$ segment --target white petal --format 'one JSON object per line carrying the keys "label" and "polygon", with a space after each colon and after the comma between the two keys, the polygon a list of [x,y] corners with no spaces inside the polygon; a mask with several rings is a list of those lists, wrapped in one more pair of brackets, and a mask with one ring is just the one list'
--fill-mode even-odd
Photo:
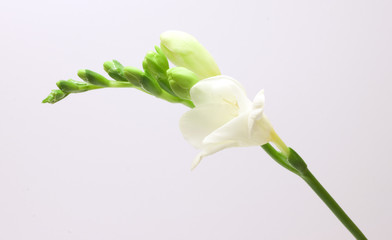
{"label": "white petal", "polygon": [[253,107],[256,108],[263,108],[264,106],[265,99],[264,90],[260,90],[256,95],[253,101]]}
{"label": "white petal", "polygon": [[204,157],[215,153],[229,147],[234,147],[236,146],[236,142],[232,141],[225,141],[227,142],[223,142],[212,144],[205,144],[203,147],[203,148],[202,152],[199,153],[193,161],[191,166],[191,170],[198,166],[198,165]]}
{"label": "white petal", "polygon": [[227,76],[218,76],[210,78],[204,79],[200,81],[192,87],[190,92],[191,98],[193,102],[196,106],[201,106],[206,104],[217,103],[228,103],[232,105],[241,111],[245,111],[251,107],[251,103],[247,96],[245,91],[240,83],[234,79]]}
{"label": "white petal", "polygon": [[226,103],[221,104],[212,104],[200,106],[193,109],[187,112],[181,117],[180,122],[180,129],[184,137],[190,144],[199,149],[203,148],[202,147],[202,142],[204,138],[216,129],[220,127],[229,121],[234,117],[236,113],[233,109],[232,106]]}
{"label": "white petal", "polygon": [[255,97],[252,105],[252,109],[249,116],[249,129],[250,137],[260,144],[261,145],[269,142],[273,139],[271,135],[273,131],[273,128],[268,119],[265,115],[264,112],[264,103],[265,101],[264,90],[261,90]]}
{"label": "white petal", "polygon": [[248,122],[249,134],[252,135],[253,128],[255,121],[262,118],[264,110],[264,100],[265,102],[264,90],[260,90],[257,95],[255,97],[252,106],[249,116]]}
{"label": "white petal", "polygon": [[231,147],[240,147],[262,145],[269,142],[272,138],[273,128],[264,114],[264,94],[263,90],[258,93],[252,102],[247,98],[246,93],[240,83],[230,77],[224,76],[217,76],[201,80],[192,87],[190,92],[191,98],[195,105],[194,109],[184,114],[180,121],[180,128],[185,138],[195,147],[201,149],[201,151],[194,160],[192,164],[192,169],[196,167],[204,157],[226,148]]}
{"label": "white petal", "polygon": [[252,129],[250,129],[250,134],[251,132],[250,138],[258,145],[262,145],[272,141],[272,138],[273,128],[267,117],[263,113],[259,120],[258,118],[253,125]]}
{"label": "white petal", "polygon": [[202,153],[199,153],[196,157],[192,162],[191,166],[191,170],[193,170],[198,166],[202,159],[204,157]]}
{"label": "white petal", "polygon": [[[214,131],[204,139],[203,144],[215,144],[220,142],[231,141],[235,141],[238,146],[248,146],[251,139],[250,138],[248,128],[248,119],[249,113],[244,113]],[[249,144],[252,145],[254,144]]]}
{"label": "white petal", "polygon": [[268,120],[264,116],[254,122],[252,129],[248,128],[249,113],[244,113],[227,123],[221,127],[214,131],[204,139],[203,144],[212,144],[221,142],[230,141],[236,142],[236,146],[240,146],[240,147],[261,145],[266,143],[271,140],[271,132],[272,128]]}

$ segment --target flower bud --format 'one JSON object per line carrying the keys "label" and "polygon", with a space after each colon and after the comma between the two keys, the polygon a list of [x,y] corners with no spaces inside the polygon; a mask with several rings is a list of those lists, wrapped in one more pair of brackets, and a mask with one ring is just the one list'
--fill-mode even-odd
{"label": "flower bud", "polygon": [[53,104],[61,100],[67,96],[69,94],[57,89],[56,90],[52,90],[50,94],[41,102],[44,103],[48,103]]}
{"label": "flower bud", "polygon": [[148,92],[155,96],[159,96],[161,94],[162,90],[159,86],[157,82],[153,79],[147,76],[146,76],[144,72],[136,68],[132,67],[124,67],[124,75],[127,80],[131,83],[137,86],[141,87]]}
{"label": "flower bud", "polygon": [[167,72],[168,80],[171,88],[175,94],[181,98],[190,100],[190,90],[192,86],[196,84],[199,80],[199,79],[195,73],[185,68],[181,67],[176,67],[169,69]]}
{"label": "flower bud", "polygon": [[169,93],[173,95],[175,95],[170,86],[168,81],[166,72],[169,68],[169,64],[167,59],[160,48],[156,46],[155,48],[157,52],[151,51],[147,53],[143,62],[143,68],[145,72],[146,75],[155,79],[158,83],[160,87]]}
{"label": "flower bud", "polygon": [[219,69],[213,58],[209,52],[191,35],[184,32],[178,31],[169,31],[163,33],[160,37],[162,50],[169,60],[177,66],[186,68],[192,71],[201,79],[207,78],[219,75],[221,74]]}
{"label": "flower bud", "polygon": [[141,82],[144,76],[144,72],[137,68],[133,67],[125,67],[123,70],[124,76],[130,83],[136,86],[141,87]]}
{"label": "flower bud", "polygon": [[168,68],[169,70],[169,65],[168,61],[166,57],[161,50],[157,47],[156,46],[157,52],[151,51],[147,53],[143,62],[143,68],[146,73],[149,74],[156,79],[167,79],[166,72]]}
{"label": "flower bud", "polygon": [[123,68],[124,68],[122,64],[115,60],[111,60],[113,61],[109,61],[105,62],[103,66],[105,71],[109,74],[108,75],[117,81],[123,81],[127,82],[127,80],[124,76],[123,72]]}
{"label": "flower bud", "polygon": [[78,71],[78,76],[83,80],[94,85],[105,87],[109,87],[111,85],[111,81],[107,79],[103,76],[97,73],[86,69],[86,70],[83,69]]}
{"label": "flower bud", "polygon": [[71,79],[67,80],[61,80],[56,83],[59,89],[66,93],[78,93],[83,92],[88,90],[88,86],[89,84],[83,82],[79,82]]}

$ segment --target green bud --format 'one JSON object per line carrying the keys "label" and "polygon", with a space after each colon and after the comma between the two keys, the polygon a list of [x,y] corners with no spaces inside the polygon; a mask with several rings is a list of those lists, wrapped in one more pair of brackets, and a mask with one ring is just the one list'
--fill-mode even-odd
{"label": "green bud", "polygon": [[124,75],[129,82],[137,86],[141,87],[148,92],[155,96],[159,96],[162,92],[162,90],[154,79],[148,76],[142,71],[134,67],[124,67]]}
{"label": "green bud", "polygon": [[115,69],[115,66],[113,62],[111,61],[108,61],[104,62],[103,66],[105,71],[108,72],[113,69]]}
{"label": "green bud", "polygon": [[180,67],[184,67],[192,71],[201,79],[219,75],[221,74],[219,69],[213,58],[209,52],[191,35],[187,33],[178,31],[170,31],[162,33],[160,37],[161,43],[161,48],[164,53],[171,62]]}
{"label": "green bud", "polygon": [[86,69],[86,70],[83,69],[78,71],[78,76],[83,80],[94,85],[105,87],[110,87],[111,85],[111,81],[107,79],[103,76],[97,73]]}
{"label": "green bud", "polygon": [[107,72],[109,76],[118,81],[123,81],[127,82],[128,81],[125,77],[123,72],[123,68],[124,68],[118,61],[114,60],[110,61],[105,62],[103,66],[105,71]]}
{"label": "green bud", "polygon": [[56,83],[59,89],[66,93],[78,93],[83,92],[89,90],[88,87],[90,84],[69,79],[70,80],[61,80]]}
{"label": "green bud", "polygon": [[190,90],[199,80],[199,79],[195,73],[185,68],[181,67],[176,67],[169,69],[167,72],[168,80],[171,88],[175,94],[181,98],[190,100]]}
{"label": "green bud", "polygon": [[63,91],[56,89],[58,90],[52,90],[50,94],[41,102],[44,103],[48,103],[53,104],[65,98],[68,94],[69,93],[64,93]]}
{"label": "green bud", "polygon": [[173,95],[175,95],[171,88],[170,87],[166,73],[166,72],[169,68],[169,64],[167,59],[159,47],[155,46],[156,52],[152,51],[150,51],[147,53],[143,62],[143,68],[145,72],[146,75],[155,79],[158,83],[160,87],[169,93]]}
{"label": "green bud", "polygon": [[127,80],[128,81],[132,84],[136,86],[141,87],[141,82],[144,76],[144,72],[137,68],[133,67],[124,67],[123,70],[124,76]]}
{"label": "green bud", "polygon": [[157,79],[161,78],[162,79],[167,79],[166,72],[169,68],[169,64],[167,59],[166,57],[158,47],[155,48],[160,50],[156,51],[158,52],[150,51],[147,53],[143,62],[143,67],[145,72],[153,77]]}
{"label": "green bud", "polygon": [[153,79],[145,75],[144,75],[141,82],[142,86],[142,88],[150,93],[155,96],[160,96],[162,92],[162,90],[156,80]]}
{"label": "green bud", "polygon": [[171,87],[171,88],[176,95],[180,98],[188,100],[191,100],[190,93],[189,89],[184,89],[179,86],[176,82],[171,80],[169,83]]}

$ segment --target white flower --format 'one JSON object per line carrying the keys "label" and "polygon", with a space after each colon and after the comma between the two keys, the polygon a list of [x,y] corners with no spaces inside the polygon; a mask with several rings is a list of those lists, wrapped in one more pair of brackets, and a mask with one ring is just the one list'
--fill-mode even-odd
{"label": "white flower", "polygon": [[185,139],[193,146],[201,150],[195,159],[192,164],[192,169],[198,165],[203,157],[214,153],[229,147],[237,147],[256,146],[265,144],[273,140],[275,133],[270,123],[263,113],[264,101],[264,90],[260,91],[255,97],[253,102],[249,100],[244,89],[239,82],[232,78],[220,75],[215,77],[207,78],[200,81],[191,88],[190,93],[191,99],[195,105],[195,108],[185,113],[180,120],[180,129]]}

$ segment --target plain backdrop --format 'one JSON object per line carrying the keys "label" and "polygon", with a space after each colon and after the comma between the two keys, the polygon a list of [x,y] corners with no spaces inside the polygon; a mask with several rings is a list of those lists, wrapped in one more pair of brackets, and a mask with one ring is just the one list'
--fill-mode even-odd
{"label": "plain backdrop", "polygon": [[228,149],[206,158],[195,171],[190,172],[190,164],[197,152],[183,138],[178,128],[178,119],[188,109],[184,106],[168,103],[132,89],[107,89],[72,95],[55,105],[40,103],[60,79],[77,79],[77,69],[87,68],[104,74],[102,63],[115,58],[125,65],[140,67],[145,53],[158,44],[160,33],[167,30],[187,31],[199,39],[214,56],[223,73],[240,80],[251,99],[261,89],[265,89],[267,114],[275,128],[284,141],[302,155],[315,175],[370,239],[390,239],[392,232],[391,124],[392,120],[392,2],[388,0],[331,0],[225,1],[209,0],[187,1],[172,0],[160,1],[92,1],[76,0],[59,1],[0,1],[0,64],[1,74],[0,99],[0,240],[11,240],[105,240],[146,239],[179,240],[296,239],[307,240],[354,239],[351,235],[301,179],[278,165],[258,147]]}

